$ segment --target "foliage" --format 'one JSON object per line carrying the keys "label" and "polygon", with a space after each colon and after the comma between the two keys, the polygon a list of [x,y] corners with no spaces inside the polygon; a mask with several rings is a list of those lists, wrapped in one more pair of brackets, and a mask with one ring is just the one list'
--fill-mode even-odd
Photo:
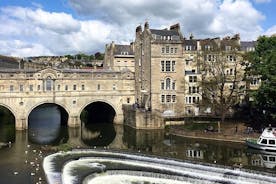
{"label": "foliage", "polygon": [[267,37],[263,36],[258,38],[255,51],[248,53],[245,57],[250,63],[246,70],[248,78],[250,79],[250,76],[258,75],[261,76],[261,80],[262,80],[260,88],[258,90],[251,93],[251,97],[253,97],[253,107],[257,109],[258,111],[262,113],[269,118],[276,120],[276,97],[275,99],[276,93],[276,37]]}
{"label": "foliage", "polygon": [[104,53],[97,52],[97,53],[94,54],[96,55],[91,54],[93,55],[89,55],[82,53],[80,53],[75,55],[71,55],[67,54],[69,55],[63,55],[69,59],[85,60],[95,60],[95,59],[99,60],[103,60],[104,56]]}
{"label": "foliage", "polygon": [[99,52],[95,53],[95,59],[98,60],[103,60],[104,58],[104,54]]}
{"label": "foliage", "polygon": [[[201,82],[202,94],[202,105],[207,107],[211,107],[213,112],[217,115],[221,117],[221,122],[224,122],[226,116],[234,106],[240,102],[240,96],[244,90],[244,85],[242,81],[244,77],[244,73],[241,68],[241,59],[239,55],[236,50],[226,52],[221,50],[216,51],[218,52],[203,52],[205,59],[201,65],[203,66],[202,71],[202,78]],[[229,59],[230,54],[232,59]]]}

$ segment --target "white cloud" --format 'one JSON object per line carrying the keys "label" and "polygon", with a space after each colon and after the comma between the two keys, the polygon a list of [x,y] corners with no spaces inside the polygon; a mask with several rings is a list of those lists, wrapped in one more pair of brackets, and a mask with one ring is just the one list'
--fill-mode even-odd
{"label": "white cloud", "polygon": [[264,17],[264,16],[254,8],[249,0],[180,0],[151,0],[153,1],[142,0],[133,1],[125,0],[117,1],[115,5],[113,0],[85,0],[81,1],[77,0],[69,0],[70,5],[81,15],[89,16],[109,22],[115,23],[123,27],[126,25],[134,25],[134,26],[147,19],[150,21],[151,27],[161,27],[178,22],[181,24],[185,36],[192,32],[198,37],[224,36],[227,34],[233,34],[240,33],[243,39],[247,40],[256,38],[264,30],[259,26]]}
{"label": "white cloud", "polygon": [[110,33],[113,29],[112,25],[108,25],[96,20],[92,21],[92,20],[83,21],[74,19],[71,15],[63,13],[52,13],[39,9],[33,10],[29,8],[15,7],[7,7],[0,9],[0,18],[2,25],[2,29],[0,29],[0,47],[6,49],[1,49],[0,53],[8,55],[21,56],[53,55],[60,55],[80,52],[93,53],[100,50],[104,50],[104,45],[108,40]]}
{"label": "white cloud", "polygon": [[275,35],[276,33],[276,25],[275,25],[271,27],[263,34],[268,36]]}
{"label": "white cloud", "polygon": [[[81,15],[81,20],[77,19],[66,13],[60,12],[48,12],[39,8],[5,7],[0,8],[0,19],[2,27],[0,30],[0,47],[6,46],[5,50],[1,49],[0,54],[23,56],[34,55],[55,55],[72,54],[80,52],[91,53],[104,50],[105,44],[109,43],[113,40],[118,43],[126,43],[135,40],[135,30],[136,26],[148,19],[151,28],[163,28],[175,23],[180,22],[183,34],[187,37],[191,32],[198,38],[214,37],[240,33],[243,40],[250,40],[255,39],[264,32],[259,24],[265,17],[254,8],[249,0],[180,0],[132,0],[123,0],[115,2],[111,0],[69,0],[69,5]],[[16,47],[11,47],[14,43]]]}

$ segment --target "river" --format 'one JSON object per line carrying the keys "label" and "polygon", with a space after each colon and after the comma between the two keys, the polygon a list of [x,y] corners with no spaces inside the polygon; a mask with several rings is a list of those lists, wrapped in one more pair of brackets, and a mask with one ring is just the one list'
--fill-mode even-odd
{"label": "river", "polygon": [[76,147],[85,148],[94,148],[110,149],[118,151],[123,150],[128,152],[139,153],[164,157],[170,157],[175,159],[186,160],[194,162],[213,164],[229,167],[242,168],[250,170],[254,172],[263,172],[276,174],[276,154],[261,153],[248,149],[243,143],[234,143],[202,140],[185,138],[168,135],[165,130],[136,130],[126,126],[110,124],[91,124],[83,123],[80,128],[71,128],[61,124],[61,116],[57,107],[51,106],[46,106],[39,109],[29,117],[29,129],[24,131],[15,131],[15,126],[10,115],[2,113],[0,117],[0,142],[10,143],[0,149],[0,183],[19,184],[27,184],[39,182],[46,183],[41,164],[44,156],[48,154],[47,149],[47,145],[53,145],[55,146],[67,143]]}

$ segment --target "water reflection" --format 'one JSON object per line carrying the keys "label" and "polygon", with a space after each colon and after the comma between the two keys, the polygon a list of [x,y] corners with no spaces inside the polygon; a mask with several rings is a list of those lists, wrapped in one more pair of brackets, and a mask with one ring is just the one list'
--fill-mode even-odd
{"label": "water reflection", "polygon": [[114,128],[114,125],[110,123],[89,123],[82,123],[81,130],[81,138],[83,142],[86,146],[107,146],[113,142],[116,136],[116,132]]}
{"label": "water reflection", "polygon": [[11,142],[11,143],[15,142],[15,119],[11,112],[7,109],[4,109],[6,108],[0,106],[0,144],[1,142],[0,146],[1,148],[1,144],[7,143]]}
{"label": "water reflection", "polygon": [[[246,147],[244,143],[236,143],[212,141],[196,139],[191,139],[174,136],[167,134],[165,130],[137,130],[126,126],[110,124],[84,124],[78,128],[71,128],[62,125],[63,118],[58,107],[48,109],[47,105],[43,108],[34,109],[35,114],[31,114],[29,121],[29,129],[27,132],[23,131],[15,131],[15,127],[14,123],[2,123],[7,121],[0,115],[0,142],[13,142],[11,148],[4,148],[0,149],[0,183],[6,183],[9,181],[16,181],[14,183],[23,183],[19,181],[26,181],[25,184],[33,182],[29,182],[30,174],[25,172],[27,165],[23,162],[30,156],[25,154],[25,151],[29,149],[27,145],[31,144],[31,149],[40,150],[43,144],[57,144],[67,143],[84,148],[107,146],[111,149],[122,150],[126,149],[130,152],[138,152],[165,157],[172,157],[178,159],[209,163],[237,167],[237,166],[253,170],[259,170],[272,173],[276,173],[275,167],[276,163],[276,153],[265,153],[257,151],[253,152]],[[18,175],[16,179],[13,174],[14,170],[25,174]]]}
{"label": "water reflection", "polygon": [[30,115],[28,121],[28,137],[30,142],[37,144],[48,144],[55,145],[59,144],[66,143],[68,139],[68,130],[66,126],[62,124],[61,112],[58,106],[45,104],[47,105],[45,105],[41,106],[33,110]]}
{"label": "water reflection", "polygon": [[276,172],[276,152],[263,151],[259,150],[251,149],[247,149],[248,157],[250,157],[251,162],[248,164],[251,165],[253,167],[261,167],[275,170]]}
{"label": "water reflection", "polygon": [[164,131],[162,130],[139,130],[126,126],[124,126],[123,129],[123,142],[127,147],[128,148],[143,151],[149,151],[154,152],[161,149],[162,147],[158,146],[163,143],[162,142],[164,138]]}

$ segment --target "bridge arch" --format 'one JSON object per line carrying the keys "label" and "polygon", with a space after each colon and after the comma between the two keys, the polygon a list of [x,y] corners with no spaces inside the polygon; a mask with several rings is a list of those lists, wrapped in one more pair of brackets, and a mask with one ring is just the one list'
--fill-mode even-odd
{"label": "bridge arch", "polygon": [[[80,119],[82,114],[82,112],[87,108],[91,108],[88,110],[92,110],[95,112],[91,112],[98,115],[98,118],[94,119],[97,121],[97,120],[101,122],[105,120],[109,120],[107,121],[111,122],[111,119],[106,119],[109,115],[110,118],[112,118],[112,124],[118,113],[118,109],[116,109],[116,106],[115,106],[111,103],[109,101],[103,100],[93,100],[86,103],[81,107],[79,112],[78,112]],[[107,113],[108,114],[103,114],[103,113]],[[97,107],[99,108],[96,108]]]}
{"label": "bridge arch", "polygon": [[32,105],[30,109],[28,109],[26,116],[27,114],[27,118],[28,118],[31,112],[36,108],[44,104],[53,104],[63,108],[69,116],[70,114],[70,110],[69,112],[68,108],[65,108],[67,107],[63,104],[55,102],[43,101],[41,102],[40,102],[34,105]]}
{"label": "bridge arch", "polygon": [[68,138],[68,132],[66,128],[63,128],[68,125],[69,114],[68,113],[62,106],[55,103],[40,103],[39,105],[33,106],[28,114],[27,120],[28,126],[28,137],[29,141],[38,144],[54,144],[62,142],[62,143],[67,142]]}
{"label": "bridge arch", "polygon": [[41,106],[49,104],[50,106],[50,104],[55,105],[59,107],[61,111],[61,115],[66,115],[64,116],[65,117],[61,116],[62,119],[61,120],[62,124],[64,124],[68,125],[68,122],[70,114],[69,114],[70,112],[64,105],[59,103],[46,101],[45,101],[38,103],[34,105],[29,109],[28,110],[26,114],[27,124],[28,127],[29,123],[29,118],[32,112],[37,108]]}
{"label": "bridge arch", "polygon": [[0,139],[0,143],[2,142],[6,143],[11,142],[15,142],[15,138],[16,134],[15,133],[16,119],[15,114],[10,107],[4,104],[0,103]]}
{"label": "bridge arch", "polygon": [[16,117],[16,112],[12,109],[14,108],[12,108],[8,105],[1,103],[0,102],[0,106],[4,107],[10,111],[14,117],[15,119]]}

